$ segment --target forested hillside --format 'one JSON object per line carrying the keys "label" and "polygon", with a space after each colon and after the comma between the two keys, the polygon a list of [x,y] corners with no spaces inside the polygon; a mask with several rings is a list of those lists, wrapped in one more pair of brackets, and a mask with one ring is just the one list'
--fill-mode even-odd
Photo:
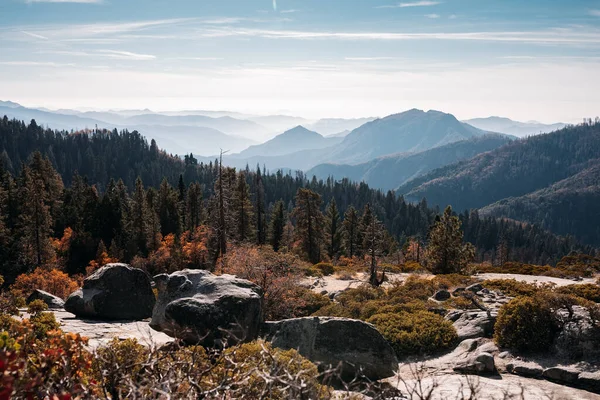
{"label": "forested hillside", "polygon": [[439,169],[407,183],[397,190],[410,201],[417,201],[425,196],[431,204],[438,205],[450,204],[457,209],[477,209],[502,201],[489,210],[494,216],[516,217],[520,220],[540,224],[557,232],[574,235],[596,245],[600,243],[600,236],[596,234],[597,216],[589,214],[576,217],[578,205],[589,204],[598,193],[598,170],[596,166],[600,157],[600,122],[589,122],[581,125],[568,127],[556,132],[516,141],[508,145],[466,161]]}
{"label": "forested hillside", "polygon": [[509,136],[496,134],[488,134],[470,139],[452,143],[417,153],[410,153],[381,157],[365,163],[355,165],[341,164],[321,164],[306,172],[309,177],[315,175],[319,179],[325,179],[329,177],[340,178],[345,177],[355,181],[364,181],[372,187],[384,190],[394,190],[405,183],[438,168],[471,158],[481,153],[492,150],[508,143],[512,140]]}
{"label": "forested hillside", "polygon": [[[63,258],[70,272],[78,272],[104,252],[122,261],[131,262],[137,257],[150,257],[161,249],[172,255],[196,249],[188,261],[192,265],[214,263],[228,241],[289,246],[314,262],[360,250],[365,245],[363,239],[349,232],[363,232],[373,215],[382,222],[386,230],[377,236],[382,253],[392,255],[410,238],[425,244],[429,230],[439,212],[438,208],[430,208],[425,201],[410,205],[393,193],[374,190],[364,183],[309,180],[301,174],[269,173],[258,168],[254,171],[219,168],[219,163],[199,164],[191,155],[182,160],[167,154],[135,132],[95,132],[70,134],[41,129],[33,120],[29,125],[5,118],[0,123],[0,153],[4,170],[0,174],[0,240],[3,244],[0,264],[14,273],[30,269],[44,259]],[[475,213],[462,213],[461,217],[466,239],[476,246],[478,260],[494,260],[501,246],[505,254],[508,246],[511,259],[527,262],[553,263],[572,250],[591,251],[566,238],[560,238],[538,228],[522,224],[480,217]],[[344,238],[333,251],[330,245],[334,236]],[[308,208],[311,229],[302,222]],[[68,252],[61,254],[61,243],[69,243]],[[327,228],[333,225],[339,227],[333,232]]]}

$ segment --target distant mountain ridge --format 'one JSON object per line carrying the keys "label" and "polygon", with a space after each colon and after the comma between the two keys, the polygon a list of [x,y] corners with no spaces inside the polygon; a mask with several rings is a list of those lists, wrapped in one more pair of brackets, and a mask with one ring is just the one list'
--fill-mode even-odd
{"label": "distant mountain ridge", "polygon": [[589,210],[597,210],[600,199],[600,122],[596,123],[572,126],[553,132],[515,141],[502,147],[461,162],[438,169],[402,185],[396,192],[413,202],[426,198],[429,204],[443,207],[450,203],[456,210],[482,209],[482,213],[499,217],[506,217],[537,224],[558,233],[573,235],[589,244],[600,245],[600,213]]}
{"label": "distant mountain ridge", "polygon": [[343,140],[340,138],[326,138],[317,132],[311,131],[302,126],[298,126],[289,130],[262,144],[251,146],[233,157],[239,158],[261,156],[267,156],[271,157],[284,155],[306,150],[317,149],[322,149],[337,144]]}
{"label": "distant mountain ridge", "polygon": [[452,143],[417,153],[406,153],[381,157],[365,163],[355,165],[327,164],[322,164],[312,168],[306,173],[309,177],[314,175],[319,179],[324,179],[328,177],[341,178],[345,177],[358,182],[364,182],[375,188],[386,190],[394,190],[408,181],[440,167],[473,157],[478,154],[489,151],[509,143],[512,139],[506,135],[495,134],[481,135],[470,139]]}
{"label": "distant mountain ridge", "polygon": [[[10,107],[0,105],[0,116],[6,116],[29,122],[34,118],[39,125],[49,125],[52,129],[67,130],[78,130],[99,128],[112,129],[127,129],[131,131],[137,130],[149,138],[159,141],[171,152],[175,154],[184,154],[192,152],[202,154],[215,154],[221,148],[227,148],[233,151],[240,151],[256,142],[250,139],[233,135],[229,135],[215,128],[209,126],[171,125],[170,126],[151,124],[152,120],[148,121],[144,118],[116,116],[116,114],[93,112],[86,112],[75,115],[26,108],[18,105]],[[207,121],[206,125],[218,126],[220,124],[234,133],[237,122],[229,119],[224,121],[201,116]],[[89,117],[93,116],[108,119],[107,114],[112,115],[115,119],[108,121]],[[239,121],[244,124],[249,121]]]}
{"label": "distant mountain ridge", "polygon": [[445,145],[450,143],[468,139],[485,134],[485,132],[466,124],[459,122],[453,115],[431,110],[427,112],[421,110],[414,109],[372,121],[365,124],[349,133],[331,155],[328,161],[353,164],[366,162],[379,157],[395,153],[418,152]]}
{"label": "distant mountain ridge", "polygon": [[563,128],[567,125],[563,123],[545,124],[534,121],[524,122],[514,121],[508,118],[493,116],[495,117],[479,118],[462,121],[480,129],[513,135],[519,137],[531,136],[543,133],[549,133]]}

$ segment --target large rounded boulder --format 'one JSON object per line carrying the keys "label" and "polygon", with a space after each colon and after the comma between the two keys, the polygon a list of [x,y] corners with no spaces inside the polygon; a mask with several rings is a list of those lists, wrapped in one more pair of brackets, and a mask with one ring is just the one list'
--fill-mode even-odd
{"label": "large rounded boulder", "polygon": [[155,302],[155,298],[152,288],[150,278],[145,272],[139,269],[133,268],[126,264],[107,264],[85,279],[82,288],[71,294],[64,305],[65,310],[74,314],[78,317],[83,317],[108,320],[138,320],[151,317]]}
{"label": "large rounded boulder", "polygon": [[398,367],[398,361],[393,349],[385,339],[374,326],[363,321],[343,318],[325,317],[305,317],[265,323],[263,336],[276,347],[283,349],[295,349],[302,355],[318,365],[321,371],[339,368],[338,372],[343,380],[349,380],[365,378],[376,380],[387,378],[394,375]]}
{"label": "large rounded boulder", "polygon": [[262,305],[263,293],[261,288],[252,282],[229,275],[217,276],[205,270],[182,270],[169,275],[165,274],[155,276],[154,280],[158,291],[158,300],[153,312],[151,327],[170,336],[178,338],[188,343],[201,344],[207,346],[220,346],[226,343],[236,343],[250,341],[257,338],[264,319]]}

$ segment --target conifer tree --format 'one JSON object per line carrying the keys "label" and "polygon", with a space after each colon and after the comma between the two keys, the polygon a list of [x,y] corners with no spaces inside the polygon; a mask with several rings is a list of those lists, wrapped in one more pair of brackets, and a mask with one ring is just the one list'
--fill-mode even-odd
{"label": "conifer tree", "polygon": [[240,172],[237,177],[237,185],[233,201],[234,203],[233,207],[235,215],[234,216],[237,227],[237,240],[240,242],[244,242],[252,238],[253,234],[253,206],[250,200],[249,186],[246,180],[246,175],[244,172]]}
{"label": "conifer tree", "polygon": [[135,184],[135,189],[132,200],[132,227],[133,237],[132,235],[133,244],[132,242],[133,249],[131,250],[133,254],[141,254],[146,257],[148,250],[148,232],[149,234],[147,203],[146,195],[141,178],[137,177]]}
{"label": "conifer tree", "polygon": [[161,233],[160,220],[158,214],[158,192],[153,188],[149,188],[146,194],[146,203],[147,215],[146,234],[149,251],[155,251],[159,248],[162,237]]}
{"label": "conifer tree", "polygon": [[270,243],[274,251],[278,252],[282,244],[283,240],[284,231],[286,223],[284,208],[284,204],[282,200],[276,202],[273,208],[271,215],[269,231],[269,237]]}
{"label": "conifer tree", "polygon": [[261,170],[259,165],[257,165],[256,178],[256,192],[255,196],[256,200],[256,213],[255,213],[257,233],[257,242],[260,246],[266,243],[267,233],[266,219],[265,202],[265,196],[263,183]]}
{"label": "conifer tree", "polygon": [[463,243],[463,234],[460,221],[457,216],[452,215],[452,208],[448,206],[441,217],[434,224],[429,234],[429,241],[426,253],[428,269],[435,274],[447,274],[461,272],[474,257],[474,247],[469,243]]}
{"label": "conifer tree", "polygon": [[309,261],[315,264],[319,262],[321,258],[321,244],[323,241],[323,229],[324,217],[320,210],[321,204],[321,196],[311,190],[300,188],[297,193],[296,198],[296,206],[293,212],[296,222],[296,235]]}
{"label": "conifer tree", "polygon": [[376,217],[369,204],[366,204],[361,221],[361,229],[363,236],[363,248],[370,259],[370,277],[369,282],[374,286],[379,286],[383,283],[384,277],[383,275],[381,279],[378,278],[377,273],[378,268],[377,259],[381,254],[384,242],[384,228],[382,223]]}
{"label": "conifer tree", "polygon": [[203,216],[202,193],[201,186],[197,183],[191,183],[187,191],[186,206],[186,230],[193,231],[202,224],[204,218]]}
{"label": "conifer tree", "polygon": [[30,269],[37,266],[42,266],[53,259],[55,255],[51,240],[53,222],[50,211],[49,192],[46,191],[44,183],[42,179],[34,174],[29,166],[23,166],[21,172],[19,184],[19,202],[21,206],[19,218],[19,240],[22,254],[21,255],[26,266]]}
{"label": "conifer tree", "polygon": [[362,242],[359,224],[359,216],[357,210],[353,206],[349,206],[344,216],[344,219],[342,223],[343,235],[343,239],[345,251],[348,256],[351,257],[358,255],[362,246]]}
{"label": "conifer tree", "polygon": [[161,233],[163,237],[171,233],[178,235],[181,233],[181,221],[178,203],[178,194],[168,182],[165,178],[159,186],[158,200],[159,218],[161,229]]}
{"label": "conifer tree", "polygon": [[340,215],[335,199],[332,199],[328,206],[326,211],[325,232],[326,241],[328,256],[332,259],[338,256],[341,248],[342,234]]}

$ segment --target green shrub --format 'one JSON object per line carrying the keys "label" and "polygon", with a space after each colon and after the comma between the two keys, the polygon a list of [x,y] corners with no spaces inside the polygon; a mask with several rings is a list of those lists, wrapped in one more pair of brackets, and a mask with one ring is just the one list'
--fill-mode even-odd
{"label": "green shrub", "polygon": [[321,275],[328,276],[334,274],[335,270],[336,270],[334,266],[332,264],[328,263],[318,263],[312,267],[318,270],[323,274]]}
{"label": "green shrub", "polygon": [[559,329],[551,304],[546,295],[542,295],[534,297],[524,296],[515,298],[500,308],[494,330],[494,339],[499,346],[510,348],[520,351],[527,351],[532,352],[547,351],[552,344]]}
{"label": "green shrub", "polygon": [[149,354],[148,349],[142,345],[138,343],[136,339],[129,339],[121,340],[115,338],[105,346],[99,348],[96,353],[93,365],[93,372],[96,380],[111,397],[116,399],[121,398],[126,398],[129,389],[126,384],[126,377],[136,377],[140,372]]}
{"label": "green shrub", "polygon": [[323,275],[322,271],[317,268],[313,266],[310,267],[305,269],[304,272],[306,276],[319,278],[322,277],[323,277]]}
{"label": "green shrub", "polygon": [[487,280],[481,283],[483,286],[488,289],[501,292],[506,295],[511,297],[522,296],[531,296],[538,292],[539,288],[535,285],[522,282],[518,281],[514,279],[496,279],[492,280]]}
{"label": "green shrub", "polygon": [[569,285],[557,288],[556,291],[558,293],[571,295],[579,297],[596,303],[600,303],[600,286],[593,284],[575,284],[573,285]]}
{"label": "green shrub", "polygon": [[375,314],[367,321],[373,324],[389,342],[400,357],[404,356],[413,355],[431,354],[448,349],[457,341],[457,333],[451,322],[445,320],[441,316],[425,311],[416,311],[412,313],[403,311],[396,313]]}
{"label": "green shrub", "polygon": [[35,300],[29,304],[28,309],[28,313],[32,314],[37,314],[48,310],[48,306],[43,300],[37,299],[39,300]]}

